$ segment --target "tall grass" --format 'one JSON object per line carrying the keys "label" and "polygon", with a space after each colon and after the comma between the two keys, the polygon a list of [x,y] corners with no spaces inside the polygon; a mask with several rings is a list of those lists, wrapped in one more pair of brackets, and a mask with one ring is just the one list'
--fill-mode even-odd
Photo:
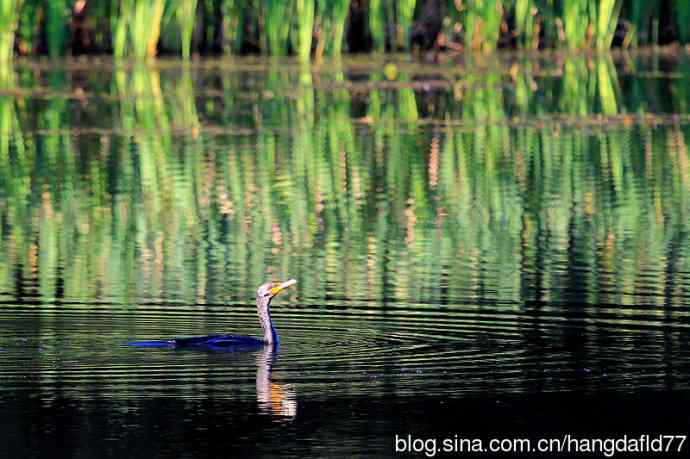
{"label": "tall grass", "polygon": [[157,53],[157,48],[161,27],[161,22],[164,10],[165,0],[121,0],[112,21],[113,34],[113,54],[118,59],[128,56],[131,56],[138,60],[154,57]]}
{"label": "tall grass", "polygon": [[25,3],[21,1],[21,12],[18,26],[16,32],[15,40],[17,48],[20,54],[28,54],[37,52],[39,42],[41,17],[43,16],[42,12],[43,5],[35,1],[28,1]]}
{"label": "tall grass", "polygon": [[244,24],[244,19],[247,14],[246,8],[243,8],[243,0],[221,0],[220,10],[222,17],[221,25],[222,35],[222,47],[225,53],[230,54],[237,54],[241,51],[242,42],[244,38],[243,32]]}
{"label": "tall grass", "polygon": [[409,49],[410,45],[410,33],[416,2],[416,0],[400,0],[395,2],[396,20],[396,39],[397,47],[401,49]]}
{"label": "tall grass", "polygon": [[385,51],[386,35],[386,0],[369,0],[367,10],[367,17],[368,25],[372,40],[372,49],[377,52],[381,52]]}
{"label": "tall grass", "polygon": [[20,16],[20,12],[23,0],[0,0],[0,67],[4,66],[8,66],[12,58],[14,50],[15,34]]}
{"label": "tall grass", "polygon": [[[111,51],[116,58],[132,57],[139,60],[154,57],[158,51],[179,51],[184,59],[191,57],[193,45],[198,45],[201,51],[213,51],[222,48],[225,53],[258,52],[269,55],[285,55],[292,53],[305,63],[315,48],[315,56],[338,56],[346,49],[359,52],[409,49],[411,31],[427,36],[421,42],[434,43],[452,50],[464,49],[488,52],[500,46],[516,46],[522,49],[555,47],[607,49],[612,46],[617,31],[622,34],[621,46],[635,46],[651,43],[658,44],[661,32],[684,43],[690,42],[690,7],[688,2],[677,0],[398,0],[207,0],[202,3],[197,0],[92,0],[76,3],[71,0],[1,0],[0,40],[6,56],[16,45],[22,54],[44,52],[53,57],[63,55],[69,49],[91,52]],[[354,33],[347,37],[345,33],[351,25],[358,31],[363,28],[371,39],[363,40]],[[442,35],[436,36],[436,19],[440,24]],[[430,21],[430,13],[444,16]],[[192,36],[201,37],[196,43],[192,44]],[[350,9],[356,14],[350,19]],[[661,17],[667,11],[674,14]]]}
{"label": "tall grass", "polygon": [[17,118],[15,98],[7,94],[16,89],[16,77],[13,65],[11,61],[6,62],[0,62],[0,163],[9,164],[9,153],[10,143],[14,135],[21,135],[21,130]]}
{"label": "tall grass", "polygon": [[316,57],[319,58],[324,54],[331,56],[340,56],[342,53],[344,33],[349,10],[349,0],[317,0],[317,11],[316,22],[318,30],[318,39],[316,51]]}
{"label": "tall grass", "polygon": [[177,0],[176,17],[180,31],[182,55],[184,60],[188,60],[191,54],[192,36],[193,28],[196,21],[196,16],[197,0]]}
{"label": "tall grass", "polygon": [[293,0],[263,0],[264,31],[266,47],[265,52],[270,55],[277,56],[287,55],[289,42],[288,37],[290,30],[290,25],[292,10],[292,4]]}
{"label": "tall grass", "polygon": [[677,20],[678,33],[683,43],[690,43],[690,2],[685,1],[681,0],[675,0],[675,13]]}
{"label": "tall grass", "polygon": [[593,25],[593,36],[594,46],[599,49],[607,49],[611,46],[618,22],[620,11],[622,6],[623,0],[590,0],[589,5],[591,21]]}
{"label": "tall grass", "polygon": [[571,49],[587,47],[595,47],[599,49],[606,49],[610,47],[615,33],[623,0],[563,0],[562,18],[566,45]]}
{"label": "tall grass", "polygon": [[112,43],[113,49],[113,54],[116,59],[121,59],[126,55],[128,48],[128,27],[134,0],[122,0],[115,4],[114,10],[111,16]]}
{"label": "tall grass", "polygon": [[300,61],[308,61],[311,53],[313,32],[315,9],[315,0],[294,0],[295,4],[295,26],[296,30],[294,33],[293,46]]}
{"label": "tall grass", "polygon": [[463,4],[464,9],[461,11],[465,33],[465,45],[467,49],[486,52],[494,50],[497,46],[501,22],[503,17],[503,6],[501,0],[479,0]]}
{"label": "tall grass", "polygon": [[631,28],[625,38],[624,46],[637,46],[641,44],[658,44],[658,18],[661,0],[631,0],[629,4],[629,13]]}
{"label": "tall grass", "polygon": [[382,0],[371,0],[367,3],[366,16],[367,25],[372,44],[372,50],[376,52],[381,52],[385,51],[387,42],[393,52],[401,49],[409,49],[410,45],[410,37],[417,0],[402,0],[398,1]]}
{"label": "tall grass", "polygon": [[221,6],[224,0],[208,0],[206,1],[202,1],[199,7],[202,12],[202,20],[198,22],[199,25],[203,33],[198,34],[204,38],[202,39],[205,50],[212,51],[216,50],[217,39],[220,39],[222,35],[222,19]]}
{"label": "tall grass", "polygon": [[515,19],[515,34],[517,37],[519,47],[526,49],[537,49],[539,44],[539,34],[540,30],[537,20],[537,15],[538,11],[535,0],[516,0],[514,13]]}
{"label": "tall grass", "polygon": [[130,40],[135,58],[140,59],[147,57],[154,57],[157,53],[157,46],[160,35],[161,21],[164,12],[165,0],[155,0],[145,1],[137,0],[130,26]]}
{"label": "tall grass", "polygon": [[572,49],[581,48],[585,46],[587,42],[587,37],[589,25],[588,0],[562,0],[562,16],[564,36],[566,45]]}
{"label": "tall grass", "polygon": [[51,0],[46,3],[46,19],[45,17],[46,39],[48,54],[52,57],[56,57],[64,54],[69,34],[69,20],[71,16],[71,3],[67,0]]}

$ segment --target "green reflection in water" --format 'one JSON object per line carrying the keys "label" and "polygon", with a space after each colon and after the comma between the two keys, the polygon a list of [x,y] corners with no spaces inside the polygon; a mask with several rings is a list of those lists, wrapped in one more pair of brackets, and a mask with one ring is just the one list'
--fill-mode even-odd
{"label": "green reflection in water", "polygon": [[111,90],[78,92],[75,84],[85,73],[57,70],[32,76],[23,69],[3,75],[0,109],[2,169],[0,183],[1,252],[0,287],[12,297],[38,296],[41,301],[100,299],[124,305],[144,301],[175,300],[190,304],[252,298],[254,287],[267,278],[297,277],[307,302],[317,304],[330,297],[372,301],[372,309],[395,299],[434,306],[446,302],[500,301],[508,308],[529,307],[531,301],[543,302],[546,310],[561,302],[600,304],[686,304],[688,288],[688,124],[678,121],[658,127],[625,113],[654,111],[640,104],[643,98],[672,108],[687,107],[686,75],[669,80],[675,97],[669,100],[636,93],[638,81],[622,83],[611,56],[567,58],[547,77],[532,66],[474,62],[476,72],[460,73],[446,69],[402,68],[394,81],[386,80],[380,68],[339,67],[318,71],[306,66],[259,66],[254,73],[238,70],[139,66],[111,71]]}

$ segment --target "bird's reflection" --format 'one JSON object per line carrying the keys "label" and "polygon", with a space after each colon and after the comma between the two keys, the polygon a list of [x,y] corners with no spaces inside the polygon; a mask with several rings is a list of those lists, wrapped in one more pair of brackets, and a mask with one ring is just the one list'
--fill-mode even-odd
{"label": "bird's reflection", "polygon": [[261,413],[273,416],[287,418],[295,418],[297,411],[297,405],[295,389],[292,385],[278,383],[271,381],[271,375],[272,367],[277,359],[279,352],[279,347],[276,345],[265,345],[257,356],[256,390],[258,407]]}

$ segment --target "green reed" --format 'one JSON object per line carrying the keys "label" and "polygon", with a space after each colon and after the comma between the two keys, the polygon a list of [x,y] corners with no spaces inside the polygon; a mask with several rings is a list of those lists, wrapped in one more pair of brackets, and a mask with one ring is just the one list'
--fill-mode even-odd
{"label": "green reed", "polygon": [[14,50],[15,34],[19,20],[22,3],[22,0],[0,0],[0,67],[8,65],[12,58]]}
{"label": "green reed", "polygon": [[286,55],[288,50],[288,38],[290,30],[290,25],[292,9],[292,0],[263,0],[262,2],[264,17],[264,29],[266,48],[264,52],[270,55],[277,56]]}
{"label": "green reed", "polygon": [[563,29],[565,40],[565,44],[572,49],[581,48],[585,46],[587,42],[587,34],[589,25],[588,0],[562,0],[561,4],[562,10]]}
{"label": "green reed", "polygon": [[64,54],[66,49],[69,33],[69,29],[71,12],[70,9],[71,3],[66,0],[52,0],[46,3],[45,31],[46,35],[46,42],[49,56],[53,57],[57,57]]}
{"label": "green reed", "polygon": [[690,4],[681,0],[675,0],[674,4],[674,8],[677,22],[678,33],[683,43],[690,43]]}
{"label": "green reed", "polygon": [[191,54],[192,34],[196,19],[197,0],[178,0],[178,4],[176,8],[176,16],[181,35],[181,42],[182,56],[184,60],[188,60]]}
{"label": "green reed", "polygon": [[313,32],[315,8],[315,0],[294,0],[295,10],[295,23],[296,30],[293,34],[293,47],[296,51],[297,57],[302,61],[308,61],[311,53]]}
{"label": "green reed", "polygon": [[372,40],[372,49],[377,52],[381,52],[385,51],[386,35],[386,0],[370,0],[367,5],[367,17],[369,30]]}
{"label": "green reed", "polygon": [[626,35],[624,42],[624,46],[637,46],[643,44],[658,44],[658,17],[661,4],[660,0],[631,0],[627,14],[629,15],[632,28]]}
{"label": "green reed", "polygon": [[616,29],[623,0],[562,0],[562,18],[566,45],[572,49],[592,46],[601,49],[608,49],[611,45]]}
{"label": "green reed", "polygon": [[[191,54],[191,42],[197,26],[202,50],[212,51],[220,46],[226,53],[257,52],[273,55],[287,55],[291,50],[303,62],[311,52],[314,36],[317,55],[340,55],[344,46],[349,10],[360,11],[362,7],[373,51],[408,49],[415,11],[419,10],[419,31],[424,31],[427,8],[438,8],[434,2],[410,0],[371,0],[355,3],[351,0],[210,0],[199,4],[198,0],[90,0],[84,14],[73,14],[75,5],[66,0],[46,2],[38,0],[4,0],[2,27],[13,32],[3,32],[4,48],[12,48],[16,42],[21,53],[26,54],[46,51],[51,57],[62,55],[70,48],[106,52],[111,44],[115,58],[129,56],[139,59],[155,56],[163,27],[161,47],[167,50],[179,49],[186,60]],[[499,44],[527,49],[564,46],[573,49],[592,48],[605,49],[611,46],[616,30],[624,31],[622,46],[636,46],[649,43],[658,44],[661,30],[684,43],[690,40],[690,9],[685,1],[675,0],[515,0],[480,0],[468,2],[445,0],[441,4],[443,37],[454,42],[453,50],[461,45],[470,50],[493,51]],[[674,13],[667,18],[660,15],[666,10]],[[16,26],[16,13],[20,18],[20,26]],[[203,10],[196,15],[197,5]],[[74,38],[82,43],[69,43]],[[503,21],[514,19],[510,25]]]}
{"label": "green reed", "polygon": [[221,17],[219,13],[222,2],[221,0],[211,0],[203,2],[202,0],[200,7],[202,12],[203,21],[200,26],[202,29],[203,42],[207,50],[213,49],[216,41],[216,33],[222,31],[221,24]]}
{"label": "green reed", "polygon": [[474,2],[469,2],[465,5],[461,13],[462,20],[465,32],[465,44],[468,49],[486,51],[484,52],[493,51],[497,46],[500,26],[503,16],[503,6],[501,0],[481,0]]}
{"label": "green reed", "polygon": [[384,52],[386,48],[387,37],[391,50],[405,49],[406,51],[410,46],[410,33],[413,22],[415,9],[417,4],[417,0],[405,0],[398,2],[393,2],[389,0],[371,0],[367,5],[367,9],[366,13],[368,29],[372,40],[372,50],[376,52]]}
{"label": "green reed", "polygon": [[126,56],[131,56],[138,60],[153,57],[157,54],[157,47],[160,35],[161,25],[166,0],[154,0],[150,1],[138,0],[121,0],[111,23],[113,38],[113,53],[117,60]]}
{"label": "green reed", "polygon": [[316,19],[316,23],[318,30],[318,40],[316,50],[316,56],[318,60],[324,53],[330,56],[340,56],[342,52],[343,43],[346,21],[349,11],[349,0],[317,0]]}
{"label": "green reed", "polygon": [[116,6],[111,18],[112,42],[114,59],[121,59],[126,55],[128,47],[128,39],[127,35],[128,31],[128,25],[130,18],[133,5],[133,0],[122,0],[116,4]]}
{"label": "green reed", "polygon": [[606,49],[610,48],[618,24],[620,11],[622,6],[623,0],[590,0],[589,6],[590,10],[590,19],[593,26],[593,36],[594,46],[599,49]]}
{"label": "green reed", "polygon": [[34,1],[28,1],[21,4],[19,23],[16,32],[15,39],[17,48],[20,54],[32,54],[36,52],[39,44],[40,28],[40,23],[43,10],[43,6],[40,2]]}
{"label": "green reed", "polygon": [[130,39],[134,57],[138,59],[142,59],[146,57],[154,57],[157,53],[157,46],[160,35],[161,21],[164,12],[165,0],[156,0],[144,2],[137,0],[134,9],[134,13],[130,25]]}
{"label": "green reed", "polygon": [[410,45],[410,33],[416,2],[416,0],[402,0],[395,2],[396,22],[396,39],[397,47],[403,49],[409,49]]}
{"label": "green reed", "polygon": [[10,143],[18,137],[21,139],[22,132],[18,122],[16,110],[16,100],[8,94],[16,88],[17,83],[14,68],[11,61],[4,63],[0,62],[0,161],[3,169],[9,168],[10,150]]}
{"label": "green reed", "polygon": [[222,32],[222,46],[225,53],[230,54],[237,54],[241,51],[242,42],[244,38],[243,34],[244,20],[247,14],[246,8],[241,7],[245,4],[240,0],[221,0],[220,7],[222,18],[221,26]]}
{"label": "green reed", "polygon": [[535,0],[516,0],[514,9],[515,23],[515,33],[518,38],[518,46],[525,49],[537,49],[539,44],[539,28],[537,20],[538,9]]}

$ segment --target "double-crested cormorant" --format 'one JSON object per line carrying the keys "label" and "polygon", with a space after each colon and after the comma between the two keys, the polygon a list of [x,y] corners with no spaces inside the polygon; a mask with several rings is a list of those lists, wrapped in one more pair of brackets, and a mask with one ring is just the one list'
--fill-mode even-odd
{"label": "double-crested cormorant", "polygon": [[239,335],[218,335],[182,338],[168,340],[133,342],[129,343],[130,346],[149,347],[188,348],[193,347],[210,349],[239,350],[259,347],[265,345],[277,346],[279,342],[279,337],[272,321],[269,307],[273,297],[286,288],[297,283],[296,279],[291,279],[276,286],[270,282],[263,284],[258,288],[256,297],[257,311],[263,332],[263,339]]}

